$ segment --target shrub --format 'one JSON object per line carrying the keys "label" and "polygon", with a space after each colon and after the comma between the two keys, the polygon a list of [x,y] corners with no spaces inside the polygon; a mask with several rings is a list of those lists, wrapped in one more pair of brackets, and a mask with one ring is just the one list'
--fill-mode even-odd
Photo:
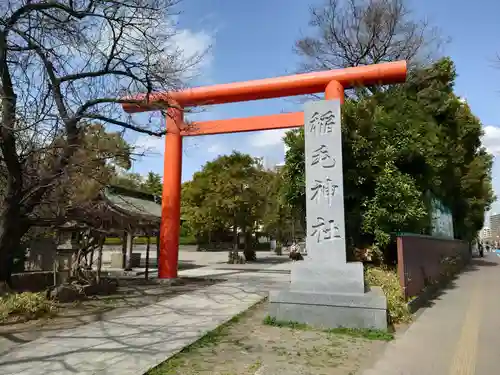
{"label": "shrub", "polygon": [[15,316],[26,320],[35,319],[48,314],[54,313],[56,308],[53,302],[47,299],[44,293],[22,292],[24,293],[15,293],[0,297],[0,321],[4,321],[10,316]]}
{"label": "shrub", "polygon": [[399,283],[399,279],[396,271],[385,267],[365,267],[365,279],[367,284],[371,286],[380,286],[387,298],[388,312],[391,323],[395,324],[409,322],[411,319],[411,314],[407,306],[403,291]]}
{"label": "shrub", "polygon": [[182,245],[196,245],[197,243],[196,238],[193,236],[181,236],[179,240],[179,244]]}

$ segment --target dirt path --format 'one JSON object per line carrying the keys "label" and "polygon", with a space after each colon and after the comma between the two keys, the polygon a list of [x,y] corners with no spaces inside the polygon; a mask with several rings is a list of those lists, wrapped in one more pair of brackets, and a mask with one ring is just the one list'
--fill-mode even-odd
{"label": "dirt path", "polygon": [[261,303],[238,318],[233,320],[229,325],[209,334],[157,368],[150,371],[147,375],[251,375],[255,374],[278,375],[321,375],[347,375],[356,374],[359,369],[371,365],[385,347],[387,342],[348,335],[301,328],[280,327],[264,324],[267,313],[267,303]]}

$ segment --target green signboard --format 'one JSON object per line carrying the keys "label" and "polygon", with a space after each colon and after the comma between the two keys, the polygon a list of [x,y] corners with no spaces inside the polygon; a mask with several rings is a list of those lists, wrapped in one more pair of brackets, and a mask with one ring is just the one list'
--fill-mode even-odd
{"label": "green signboard", "polygon": [[430,200],[431,227],[431,235],[433,236],[449,238],[454,238],[453,217],[451,210],[442,204],[442,202],[431,194],[429,194]]}

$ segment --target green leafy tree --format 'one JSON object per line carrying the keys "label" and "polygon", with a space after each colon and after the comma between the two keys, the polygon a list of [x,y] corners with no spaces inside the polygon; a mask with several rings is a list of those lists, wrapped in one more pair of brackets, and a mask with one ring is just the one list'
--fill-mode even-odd
{"label": "green leafy tree", "polygon": [[[225,155],[205,164],[201,171],[194,174],[193,180],[183,186],[183,212],[194,231],[199,235],[223,229],[232,229],[234,246],[238,247],[238,228],[244,235],[247,240],[255,228],[262,210],[258,208],[263,206],[266,198],[262,189],[266,175],[251,156],[234,151],[231,155]],[[248,246],[248,241],[245,241],[245,255],[248,260],[255,259],[255,254]]]}
{"label": "green leafy tree", "polygon": [[140,173],[123,172],[117,173],[113,176],[111,180],[111,184],[126,188],[133,190],[141,191],[159,196],[161,197],[162,193],[162,189],[163,185],[161,176],[158,174],[150,171],[146,177],[143,177]]}
{"label": "green leafy tree", "polygon": [[121,172],[114,175],[111,181],[111,184],[119,186],[125,188],[133,190],[138,190],[138,191],[142,190],[142,187],[144,183],[144,179],[142,175],[138,173],[126,172]]}
{"label": "green leafy tree", "polygon": [[485,212],[489,209],[495,198],[493,192],[491,179],[492,157],[482,146],[480,138],[483,134],[482,125],[479,119],[472,114],[470,107],[453,93],[453,88],[456,75],[455,67],[451,59],[442,59],[428,68],[417,71],[408,81],[406,93],[408,98],[419,103],[425,113],[433,119],[432,123],[436,124],[433,136],[437,140],[433,155],[435,172],[431,179],[432,183],[429,189],[435,193],[445,205],[452,209],[453,214],[455,235],[460,238],[470,242],[483,225]]}
{"label": "green leafy tree", "polygon": [[263,231],[282,243],[291,240],[302,235],[302,227],[298,218],[293,209],[292,205],[287,202],[282,191],[285,181],[282,171],[278,172],[267,172],[268,176],[265,182],[266,186],[266,205],[262,206],[264,209],[261,215],[263,227]]}
{"label": "green leafy tree", "polygon": [[150,171],[141,186],[143,190],[150,193],[159,196],[163,195],[162,194],[162,187],[163,189],[162,179],[160,175],[156,173]]}
{"label": "green leafy tree", "polygon": [[306,202],[305,195],[305,142],[303,129],[295,129],[285,133],[284,142],[288,149],[285,156],[285,166],[282,172],[283,183],[281,186],[280,191],[284,198],[284,202],[290,206],[293,215],[299,219],[305,229]]}
{"label": "green leafy tree", "polygon": [[[26,247],[29,243],[37,238],[53,235],[53,230],[46,230],[47,226],[62,224],[69,220],[78,220],[71,211],[89,203],[92,199],[96,198],[103,187],[109,184],[115,173],[115,168],[130,168],[131,162],[131,148],[123,138],[121,132],[107,132],[103,124],[90,124],[84,128],[82,147],[77,150],[71,158],[71,162],[64,175],[56,181],[50,190],[33,210],[30,216],[31,220],[36,222],[38,226],[31,227],[23,236],[19,246],[12,254],[15,264],[20,267],[17,271],[22,272],[24,265],[23,261]],[[44,163],[52,163],[56,155],[56,146],[60,140],[56,139],[54,147],[48,149],[44,157]]]}
{"label": "green leafy tree", "polygon": [[218,208],[210,201],[206,199],[206,195],[210,190],[208,186],[208,180],[205,175],[198,176],[196,182],[192,181],[185,182],[182,186],[182,191],[181,212],[182,216],[186,218],[186,223],[189,231],[196,236],[198,243],[207,243],[211,244],[213,239],[213,234],[223,231],[227,228],[226,217],[218,215]]}
{"label": "green leafy tree", "polygon": [[[103,124],[90,124],[84,128],[81,147],[73,154],[64,175],[55,181],[51,189],[34,209],[31,215],[32,220],[36,220],[40,224],[57,223],[66,220],[65,216],[69,210],[73,209],[97,197],[102,188],[110,183],[116,174],[116,168],[126,169],[131,167],[131,147],[123,138],[121,132],[107,132]],[[65,142],[58,137],[50,149],[43,156],[45,163],[50,164],[56,160],[59,142]]]}
{"label": "green leafy tree", "polygon": [[[480,121],[470,112],[470,108],[452,93],[456,70],[451,60],[443,59],[426,68],[412,71],[406,83],[369,95],[346,101],[342,113],[342,140],[347,240],[351,248],[368,246],[374,243],[382,247],[386,246],[392,232],[403,231],[428,234],[430,225],[425,192],[430,191],[452,210],[454,220],[455,234],[458,239],[471,240],[483,224],[485,210],[489,209],[494,198],[491,186],[491,158],[481,146],[480,139],[482,133]],[[303,144],[303,130],[294,130],[285,136],[285,142],[290,148],[287,153],[284,174],[286,182],[283,190],[286,200],[297,210],[303,212],[305,206],[304,165],[299,162],[304,157]]]}
{"label": "green leafy tree", "polygon": [[363,230],[372,234],[377,245],[383,247],[389,244],[391,239],[390,234],[393,232],[409,232],[424,229],[428,226],[428,213],[426,205],[423,199],[423,195],[419,190],[414,179],[409,175],[403,173],[392,164],[388,164],[380,173],[375,180],[375,190],[373,195],[370,199],[363,201]]}

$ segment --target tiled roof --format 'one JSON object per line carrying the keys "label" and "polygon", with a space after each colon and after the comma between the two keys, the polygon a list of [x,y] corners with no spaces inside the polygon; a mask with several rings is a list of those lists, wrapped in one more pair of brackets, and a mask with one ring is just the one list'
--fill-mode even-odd
{"label": "tiled roof", "polygon": [[152,194],[116,186],[109,186],[104,191],[104,195],[108,202],[116,208],[133,216],[140,216],[152,219],[161,219],[161,197]]}
{"label": "tiled roof", "polygon": [[151,219],[161,219],[161,199],[151,194],[115,186],[109,186],[104,191],[104,196],[110,204],[119,210],[131,215],[132,216],[138,216],[147,217]]}

